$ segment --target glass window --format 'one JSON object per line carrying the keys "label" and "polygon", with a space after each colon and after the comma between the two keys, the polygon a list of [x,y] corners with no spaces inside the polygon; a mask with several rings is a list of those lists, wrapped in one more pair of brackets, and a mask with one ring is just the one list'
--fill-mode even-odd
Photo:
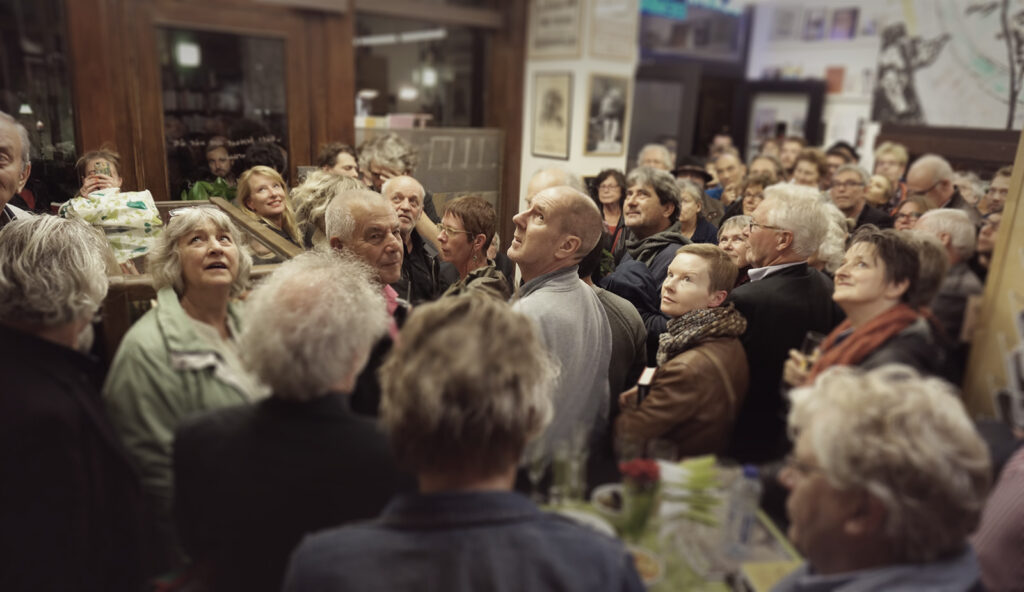
{"label": "glass window", "polygon": [[287,178],[287,132],[285,43],[282,39],[173,28],[160,28],[158,38],[170,196],[175,197],[204,198],[209,194],[233,197],[236,177],[255,163],[270,166]]}
{"label": "glass window", "polygon": [[358,15],[356,22],[356,82],[357,90],[356,105],[357,115],[380,116],[391,114],[425,114],[429,126],[462,127],[478,127],[483,125],[484,99],[484,71],[488,49],[487,35],[475,28],[371,15]]}
{"label": "glass window", "polygon": [[74,168],[76,157],[75,137],[66,31],[67,27],[63,0],[5,0],[0,3],[0,109],[18,120],[28,130],[32,146],[31,151],[32,168],[30,178],[21,194],[13,199],[12,205],[37,211],[50,211],[50,204],[64,202],[79,190]]}

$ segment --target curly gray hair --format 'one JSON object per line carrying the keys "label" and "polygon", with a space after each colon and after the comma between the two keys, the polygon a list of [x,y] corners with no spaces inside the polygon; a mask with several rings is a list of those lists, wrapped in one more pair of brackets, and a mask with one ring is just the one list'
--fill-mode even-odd
{"label": "curly gray hair", "polygon": [[325,216],[325,226],[327,239],[338,237],[342,243],[349,243],[355,230],[355,218],[352,213],[352,206],[357,203],[367,208],[372,208],[383,204],[391,208],[382,195],[374,191],[363,188],[341,191],[332,198],[327,208]]}
{"label": "curly gray hair", "polygon": [[920,217],[913,228],[931,233],[941,239],[941,235],[948,235],[951,246],[960,260],[969,260],[974,253],[977,241],[977,229],[966,212],[958,209],[944,208],[930,210]]}
{"label": "curly gray hair", "polygon": [[507,305],[492,298],[469,293],[418,307],[405,325],[397,344],[380,371],[382,390],[381,419],[400,461],[414,471],[431,471],[488,478],[516,465],[528,440],[540,434],[552,416],[551,389],[557,371],[540,341],[533,323]]}
{"label": "curly gray hair", "polygon": [[339,193],[350,190],[364,188],[361,182],[350,177],[337,175],[319,170],[310,173],[302,184],[292,190],[291,196],[299,229],[303,236],[312,235],[314,247],[326,241],[326,213],[332,198]]}
{"label": "curly gray hair", "polygon": [[384,135],[374,137],[365,141],[360,147],[358,162],[360,169],[368,172],[372,163],[400,174],[412,174],[416,166],[418,158],[417,149],[404,139],[394,133],[389,133]]}
{"label": "curly gray hair", "polygon": [[242,245],[245,238],[225,213],[211,206],[195,206],[175,210],[163,232],[158,238],[154,247],[147,257],[147,269],[152,276],[154,288],[158,290],[171,286],[180,297],[185,291],[184,281],[178,243],[186,235],[207,222],[212,222],[216,228],[229,233],[232,241],[239,251],[238,272],[231,285],[230,296],[235,297],[241,294],[247,287],[252,265],[251,255]]}
{"label": "curly gray hair", "polygon": [[908,366],[892,364],[868,371],[840,365],[823,373],[812,386],[791,390],[790,432],[794,437],[807,438],[825,477],[832,486],[843,491],[865,491],[880,501],[887,510],[885,533],[900,562],[928,562],[959,549],[977,525],[992,475],[988,449],[977,433],[958,396],[955,387],[939,378],[924,378]]}
{"label": "curly gray hair", "polygon": [[273,274],[258,285],[247,300],[247,316],[260,321],[246,323],[239,340],[243,358],[249,368],[277,397],[295,400],[306,400],[327,394],[343,380],[354,377],[364,366],[374,344],[387,330],[389,318],[383,296],[372,280],[374,271],[355,256],[328,251],[304,253],[282,264]]}
{"label": "curly gray hair", "polygon": [[833,203],[821,203],[820,206],[828,221],[828,228],[815,254],[815,258],[823,264],[826,271],[832,275],[841,266],[846,249],[846,244],[849,237],[849,225],[844,214]]}
{"label": "curly gray hair", "polygon": [[99,308],[108,290],[105,256],[109,247],[104,237],[83,221],[42,215],[15,219],[0,231],[0,321],[53,327],[90,318]]}

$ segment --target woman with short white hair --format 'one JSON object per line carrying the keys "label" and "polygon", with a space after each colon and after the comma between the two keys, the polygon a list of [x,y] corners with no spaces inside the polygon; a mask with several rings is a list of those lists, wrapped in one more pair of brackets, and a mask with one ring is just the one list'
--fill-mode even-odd
{"label": "woman with short white hair", "polygon": [[979,578],[978,563],[966,539],[977,525],[991,480],[990,455],[951,384],[936,378],[923,378],[907,366],[890,365],[867,371],[844,367],[834,368],[820,376],[813,386],[792,390],[788,429],[797,444],[779,478],[790,491],[787,508],[790,519],[789,537],[808,562],[776,587],[775,592],[803,590],[850,590],[963,591],[973,589]]}
{"label": "woman with short white hair", "polygon": [[248,403],[265,395],[264,390],[243,366],[236,340],[242,325],[241,311],[232,300],[245,290],[252,263],[249,254],[238,246],[242,236],[225,214],[212,207],[190,207],[175,211],[146,262],[157,293],[157,306],[145,314],[125,335],[113,360],[103,391],[112,420],[141,472],[144,492],[158,511],[162,529],[159,543],[165,544],[168,564],[176,562],[170,518],[172,494],[171,446],[175,427],[188,415],[221,407]]}

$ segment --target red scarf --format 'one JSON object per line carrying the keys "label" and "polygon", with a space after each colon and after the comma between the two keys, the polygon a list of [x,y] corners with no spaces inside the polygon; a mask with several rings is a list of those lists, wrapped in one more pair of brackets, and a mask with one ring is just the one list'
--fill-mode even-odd
{"label": "red scarf", "polygon": [[845,320],[826,337],[821,346],[822,354],[808,374],[805,384],[811,384],[818,375],[830,367],[838,365],[857,365],[888,340],[911,325],[920,317],[920,313],[905,304],[901,303],[875,317],[855,330],[840,343],[836,344],[840,336],[852,327],[849,319]]}

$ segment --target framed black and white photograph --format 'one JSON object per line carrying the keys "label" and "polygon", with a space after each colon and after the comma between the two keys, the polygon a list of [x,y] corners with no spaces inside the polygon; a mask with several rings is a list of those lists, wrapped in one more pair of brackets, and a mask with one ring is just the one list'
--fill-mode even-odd
{"label": "framed black and white photograph", "polygon": [[568,160],[569,154],[571,125],[572,85],[572,74],[567,72],[546,72],[535,74],[533,98],[532,142],[531,149],[532,156],[563,159]]}
{"label": "framed black and white photograph", "polygon": [[628,137],[626,127],[627,102],[629,95],[630,78],[598,74],[592,74],[589,81],[587,129],[585,147],[585,155],[619,156],[624,153],[624,138]]}
{"label": "framed black and white photograph", "polygon": [[815,7],[807,10],[805,15],[803,39],[806,41],[816,41],[824,39],[826,35],[827,9]]}
{"label": "framed black and white photograph", "polygon": [[580,46],[582,11],[582,0],[532,0],[530,7],[531,22],[528,41],[529,57],[536,59],[555,58],[572,58],[580,56]]}

